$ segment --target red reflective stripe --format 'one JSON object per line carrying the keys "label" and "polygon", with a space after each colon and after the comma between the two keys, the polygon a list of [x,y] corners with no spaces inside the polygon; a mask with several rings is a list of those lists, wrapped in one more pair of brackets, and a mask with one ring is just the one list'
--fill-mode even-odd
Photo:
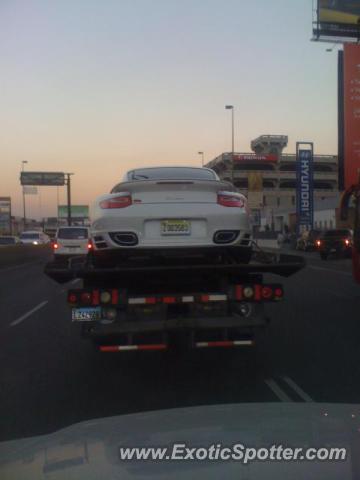
{"label": "red reflective stripe", "polygon": [[209,302],[209,295],[201,295],[200,299],[202,303],[203,302]]}
{"label": "red reflective stripe", "polygon": [[232,341],[214,341],[212,342],[207,342],[209,347],[229,347],[234,345],[234,342]]}
{"label": "red reflective stripe", "polygon": [[145,303],[148,304],[155,304],[156,302],[156,298],[154,297],[148,297],[145,299]]}
{"label": "red reflective stripe", "polygon": [[119,351],[118,346],[101,346],[99,347],[100,351],[107,352],[112,352]]}
{"label": "red reflective stripe", "polygon": [[167,349],[167,345],[165,344],[152,344],[154,345],[148,344],[150,345],[138,345],[138,350],[163,350]]}
{"label": "red reflective stripe", "polygon": [[242,300],[243,297],[242,292],[242,286],[240,285],[236,285],[235,288],[235,296],[236,300]]}
{"label": "red reflective stripe", "polygon": [[255,292],[254,297],[255,300],[261,300],[262,296],[262,286],[260,285],[255,285],[254,288]]}
{"label": "red reflective stripe", "polygon": [[176,303],[176,298],[174,297],[163,297],[163,303],[168,304]]}
{"label": "red reflective stripe", "polygon": [[100,303],[99,298],[99,290],[94,290],[92,293],[92,304],[94,305],[98,305]]}
{"label": "red reflective stripe", "polygon": [[112,292],[112,304],[118,304],[119,296],[118,291],[115,289],[113,289]]}

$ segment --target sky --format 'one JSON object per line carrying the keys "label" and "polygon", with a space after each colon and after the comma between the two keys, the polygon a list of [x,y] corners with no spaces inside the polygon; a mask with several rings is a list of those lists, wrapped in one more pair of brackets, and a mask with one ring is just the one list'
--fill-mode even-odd
{"label": "sky", "polygon": [[[328,44],[311,42],[313,10],[312,0],[11,0],[0,0],[0,196],[11,196],[14,215],[22,215],[22,200],[19,173],[23,159],[29,162],[25,169],[35,171],[61,171],[74,173],[72,199],[74,204],[89,204],[99,195],[110,191],[128,169],[141,166],[164,165],[201,165],[200,151],[204,151],[206,162],[231,148],[231,112],[223,107],[227,104],[235,105],[235,151],[249,152],[251,140],[261,134],[283,134],[289,137],[288,152],[294,152],[297,140],[314,141],[315,153],[334,154],[337,150],[337,52],[327,53]],[[55,187],[42,187],[40,196],[27,196],[28,217],[56,216],[57,195]],[[60,187],[60,203],[65,203],[65,189]]]}

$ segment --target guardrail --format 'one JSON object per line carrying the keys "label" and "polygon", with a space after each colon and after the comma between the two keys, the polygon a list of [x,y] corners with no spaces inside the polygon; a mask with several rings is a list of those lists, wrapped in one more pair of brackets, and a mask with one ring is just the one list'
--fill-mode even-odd
{"label": "guardrail", "polygon": [[51,245],[23,245],[0,246],[0,269],[6,267],[14,266],[28,263],[46,261],[50,258],[51,254]]}

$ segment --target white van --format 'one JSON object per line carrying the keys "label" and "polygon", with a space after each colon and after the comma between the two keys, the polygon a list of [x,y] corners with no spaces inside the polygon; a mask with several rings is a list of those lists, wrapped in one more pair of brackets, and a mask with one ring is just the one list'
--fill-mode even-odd
{"label": "white van", "polygon": [[55,259],[64,256],[86,255],[92,247],[89,228],[81,226],[66,226],[58,228],[53,243],[53,248]]}

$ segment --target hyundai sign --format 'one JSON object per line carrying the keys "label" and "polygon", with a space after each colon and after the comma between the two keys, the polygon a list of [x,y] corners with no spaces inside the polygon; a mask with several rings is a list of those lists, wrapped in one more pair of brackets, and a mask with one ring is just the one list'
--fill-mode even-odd
{"label": "hyundai sign", "polygon": [[[297,228],[298,232],[304,229],[309,230],[313,228],[314,207],[313,196],[313,144],[303,143],[297,143],[296,179],[297,183],[296,208],[297,218]],[[307,146],[306,150],[301,147]]]}

